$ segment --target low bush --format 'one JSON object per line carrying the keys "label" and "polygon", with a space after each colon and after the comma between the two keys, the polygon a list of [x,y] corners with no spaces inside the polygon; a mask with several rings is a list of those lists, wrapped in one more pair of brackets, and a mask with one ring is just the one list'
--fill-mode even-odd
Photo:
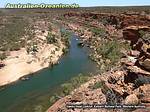
{"label": "low bush", "polygon": [[141,30],[139,32],[141,38],[148,40],[150,40],[150,32]]}
{"label": "low bush", "polygon": [[60,32],[61,34],[61,41],[65,43],[63,44],[67,45],[65,46],[68,47],[70,46],[70,39],[71,33],[70,32],[61,30]]}
{"label": "low bush", "polygon": [[93,85],[89,87],[92,89],[97,89],[102,87],[103,86],[103,82],[101,81],[97,82]]}
{"label": "low bush", "polygon": [[93,35],[93,36],[97,36],[101,37],[106,35],[106,30],[102,28],[94,28],[96,27],[89,29],[92,31]]}
{"label": "low bush", "polygon": [[82,84],[88,81],[89,78],[90,77],[82,74],[79,74],[79,75],[73,78],[69,81],[61,85],[61,86],[57,88],[58,90],[57,89],[58,93],[56,92],[55,94],[51,95],[49,102],[49,105],[51,105],[56,102],[56,101],[62,97],[63,97],[70,94],[70,92],[74,90],[74,89],[78,87]]}
{"label": "low bush", "polygon": [[1,41],[0,42],[0,49],[1,51],[12,50],[18,50],[22,47],[24,47],[23,44],[19,44],[22,42],[22,39],[25,33],[25,26],[26,28],[28,24],[29,23],[25,21],[23,17],[19,17],[13,16],[15,17],[11,17],[6,21],[10,21],[6,23],[5,23],[3,28],[0,29],[0,35],[1,33],[0,37]]}
{"label": "low bush", "polygon": [[46,37],[48,45],[49,44],[53,44],[58,42],[58,41],[55,35],[49,32],[47,37]]}
{"label": "low bush", "polygon": [[7,57],[5,53],[0,53],[0,60],[3,60]]}
{"label": "low bush", "polygon": [[78,76],[73,78],[68,82],[64,84],[61,85],[62,94],[65,96],[66,95],[70,94],[71,91],[78,87],[82,84],[88,81],[88,76],[87,76],[80,74]]}
{"label": "low bush", "polygon": [[119,60],[117,59],[120,59],[122,55],[123,54],[119,51],[121,51],[121,47],[119,42],[116,40],[112,40],[114,41],[104,41],[98,50],[98,53],[101,54],[103,59],[109,59],[113,65],[115,63]]}
{"label": "low bush", "polygon": [[27,49],[26,48],[28,55],[30,53],[34,53],[38,52],[38,47],[36,42],[30,42],[32,43],[28,44]]}

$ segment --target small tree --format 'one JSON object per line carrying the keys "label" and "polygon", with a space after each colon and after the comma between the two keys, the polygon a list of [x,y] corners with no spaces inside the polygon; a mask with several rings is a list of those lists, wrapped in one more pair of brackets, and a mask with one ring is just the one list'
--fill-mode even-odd
{"label": "small tree", "polygon": [[73,87],[71,83],[66,83],[62,85],[61,86],[63,90],[63,92],[66,96],[67,95],[73,90]]}
{"label": "small tree", "polygon": [[47,38],[47,43],[50,44],[57,43],[57,40],[55,35],[49,32],[47,37],[46,40]]}

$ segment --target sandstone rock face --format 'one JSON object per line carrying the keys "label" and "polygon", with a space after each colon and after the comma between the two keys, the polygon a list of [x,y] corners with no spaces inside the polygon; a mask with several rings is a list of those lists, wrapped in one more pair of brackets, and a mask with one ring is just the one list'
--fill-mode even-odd
{"label": "sandstone rock face", "polygon": [[[110,101],[114,103],[124,103],[130,105],[137,105],[143,103],[146,107],[146,109],[136,109],[136,112],[149,112],[147,107],[150,106],[150,83],[149,79],[150,75],[150,40],[142,37],[141,36],[140,30],[145,31],[150,31],[150,21],[149,17],[141,16],[138,14],[122,14],[114,15],[110,14],[88,13],[81,13],[71,12],[65,15],[66,17],[70,17],[74,16],[77,20],[78,27],[71,27],[70,25],[72,31],[74,29],[81,38],[81,39],[85,40],[85,45],[87,44],[94,52],[98,49],[94,47],[91,43],[93,42],[97,46],[101,44],[97,38],[97,40],[89,29],[89,27],[84,29],[85,22],[88,22],[89,26],[99,28],[105,28],[109,35],[109,36],[105,35],[109,41],[110,40],[113,39],[108,37],[116,33],[115,39],[117,37],[120,30],[121,35],[119,39],[123,38],[122,42],[130,42],[131,49],[121,53],[124,53],[124,57],[120,61],[119,65],[122,64],[122,66],[117,69],[112,68],[110,71],[91,79],[87,84],[77,89],[77,91],[72,93],[70,99],[64,103],[68,103],[72,102],[76,104],[83,103],[87,103],[91,104],[95,103],[104,104],[104,103],[113,104],[108,102]],[[60,111],[65,112],[111,112],[125,112],[122,109],[118,110],[100,109],[102,110],[96,109],[89,109],[91,110],[83,109],[73,109],[67,110],[65,106],[60,109]],[[99,88],[94,89],[89,88],[89,87],[100,81],[104,81],[104,84]],[[99,62],[103,61],[100,56],[95,53],[96,58],[100,58]],[[106,24],[97,21],[106,19]],[[110,62],[106,60],[105,62],[110,65]],[[101,69],[104,67],[102,65]],[[79,92],[82,93],[83,94],[79,94]],[[102,63],[97,63],[100,64]]]}
{"label": "sandstone rock face", "polygon": [[83,100],[83,96],[84,97],[82,92],[77,92],[79,93],[74,94],[71,99],[71,102],[81,102]]}
{"label": "sandstone rock face", "polygon": [[131,50],[129,53],[129,55],[136,57],[138,57],[140,54],[140,52],[136,50]]}
{"label": "sandstone rock face", "polygon": [[125,104],[130,105],[138,105],[139,101],[138,97],[134,94],[130,94],[132,95],[127,96],[125,100]]}
{"label": "sandstone rock face", "polygon": [[135,15],[131,15],[127,16],[129,15],[125,15],[122,17],[122,21],[121,26],[123,28],[130,26],[149,26],[150,25],[149,18],[144,17],[144,16]]}
{"label": "sandstone rock face", "polygon": [[140,62],[141,66],[142,66],[149,71],[150,71],[150,59],[146,59],[142,62]]}
{"label": "sandstone rock face", "polygon": [[150,84],[146,84],[142,86],[141,85],[140,89],[143,95],[142,99],[141,97],[141,102],[146,103],[150,103]]}
{"label": "sandstone rock face", "polygon": [[124,72],[122,71],[117,71],[109,77],[108,78],[108,82],[114,84],[118,81],[121,81],[125,79],[123,79],[124,77]]}
{"label": "sandstone rock face", "polygon": [[129,40],[135,42],[133,43],[137,42],[138,38],[139,40],[139,34],[137,30],[131,29],[125,29],[123,32],[123,37],[125,40]]}

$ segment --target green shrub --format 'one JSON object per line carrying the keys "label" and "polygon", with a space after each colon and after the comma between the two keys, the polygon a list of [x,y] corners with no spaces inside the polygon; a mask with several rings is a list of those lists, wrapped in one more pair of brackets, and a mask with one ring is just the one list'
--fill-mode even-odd
{"label": "green shrub", "polygon": [[70,50],[67,48],[63,48],[62,51],[64,53],[66,53]]}
{"label": "green shrub", "polygon": [[93,89],[97,89],[102,87],[103,86],[103,82],[102,81],[98,81],[100,82],[97,82],[89,88]]}
{"label": "green shrub", "polygon": [[55,96],[57,95],[52,95],[54,96],[51,96],[49,100],[50,104],[52,104],[58,100],[59,99]]}
{"label": "green shrub", "polygon": [[112,40],[114,41],[107,41],[103,42],[99,49],[98,48],[98,53],[101,54],[103,59],[109,59],[111,62],[113,64],[119,60],[117,59],[120,59],[122,55],[120,51],[121,51],[121,47],[119,42],[116,40]]}
{"label": "green shrub", "polygon": [[46,37],[47,40],[48,45],[49,44],[53,44],[58,42],[55,35],[49,32],[47,38]]}
{"label": "green shrub", "polygon": [[36,42],[32,42],[29,44],[28,45],[26,50],[28,54],[30,53],[34,53],[38,52],[38,47]]}
{"label": "green shrub", "polygon": [[91,29],[92,32],[94,36],[99,36],[99,37],[107,35],[106,34],[106,30],[102,28],[95,28],[95,27]]}
{"label": "green shrub", "polygon": [[145,31],[141,30],[139,32],[141,38],[146,39],[150,40],[148,39],[150,39],[150,32]]}
{"label": "green shrub", "polygon": [[5,23],[3,28],[0,29],[0,41],[1,39],[0,44],[0,50],[4,51],[9,50],[18,50],[22,47],[25,47],[21,44],[19,43],[22,43],[22,39],[25,33],[25,26],[26,28],[28,24],[29,23],[25,21],[23,17],[20,17],[14,16],[9,18],[8,18],[7,22],[8,21],[10,22]]}
{"label": "green shrub", "polygon": [[61,41],[65,43],[63,44],[67,45],[65,46],[68,47],[70,46],[70,39],[71,33],[70,32],[61,30],[60,32],[61,34]]}
{"label": "green shrub", "polygon": [[79,86],[83,83],[87,82],[89,77],[87,76],[85,76],[81,74],[80,74],[76,77],[72,78],[70,82],[71,82],[74,88],[78,87]]}
{"label": "green shrub", "polygon": [[143,37],[145,35],[145,31],[141,30],[139,31],[140,37]]}
{"label": "green shrub", "polygon": [[0,53],[0,60],[3,60],[7,58],[5,57],[7,57],[5,53]]}
{"label": "green shrub", "polygon": [[63,92],[66,96],[67,95],[73,90],[73,87],[71,83],[66,83],[60,86],[63,88]]}
{"label": "green shrub", "polygon": [[62,94],[64,94],[64,96],[70,94],[71,91],[78,87],[82,84],[88,81],[89,77],[87,76],[85,76],[81,74],[77,75],[79,76],[73,78],[68,82],[61,85]]}

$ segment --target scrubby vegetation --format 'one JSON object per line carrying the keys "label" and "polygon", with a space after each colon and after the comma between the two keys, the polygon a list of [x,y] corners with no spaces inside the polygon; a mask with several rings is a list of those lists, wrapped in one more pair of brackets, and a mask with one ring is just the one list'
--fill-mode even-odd
{"label": "scrubby vegetation", "polygon": [[97,89],[102,87],[103,86],[103,82],[102,81],[98,81],[100,82],[97,82],[93,85],[88,88],[94,89]]}
{"label": "scrubby vegetation", "polygon": [[88,81],[88,76],[87,76],[80,74],[78,76],[73,78],[67,83],[61,85],[62,91],[62,92],[64,96],[70,94],[71,91],[78,87],[82,84]]}
{"label": "scrubby vegetation", "polygon": [[6,54],[4,53],[0,53],[0,60],[4,60],[6,58]]}
{"label": "scrubby vegetation", "polygon": [[150,32],[141,30],[139,31],[140,37],[141,37],[146,40],[150,40]]}
{"label": "scrubby vegetation", "polygon": [[50,32],[49,32],[47,37],[46,37],[48,45],[49,44],[53,44],[58,42],[57,37],[56,39],[56,35],[55,35]]}
{"label": "scrubby vegetation", "polygon": [[29,54],[30,53],[34,54],[34,53],[38,52],[37,42],[32,42],[28,44],[27,49],[27,53]]}
{"label": "scrubby vegetation", "polygon": [[96,48],[95,52],[90,54],[90,58],[94,61],[97,62],[101,70],[101,72],[104,72],[111,69],[113,66],[117,65],[118,61],[120,60],[123,55],[122,51],[125,50],[130,49],[130,47],[128,43],[123,43],[115,39],[112,40],[102,39],[100,44],[97,46],[95,46]]}
{"label": "scrubby vegetation", "polygon": [[93,27],[92,29],[91,27],[91,31],[93,34],[93,36],[97,36],[102,37],[106,35],[106,33],[105,29],[101,28],[97,28]]}
{"label": "scrubby vegetation", "polygon": [[[97,62],[99,66],[101,71],[104,72],[110,69],[114,66],[118,64],[119,59],[122,57],[122,52],[120,52],[124,49],[130,49],[130,47],[126,44],[112,38],[108,36],[108,38],[106,35],[108,34],[107,30],[102,28],[98,26],[97,27],[93,27],[91,23],[88,20],[88,18],[85,19],[86,24],[82,25],[88,29],[78,29],[80,34],[84,36],[84,30],[90,29],[88,30],[92,32],[94,38],[91,39],[94,39],[89,42],[90,43],[89,47],[94,48],[90,57],[96,62]],[[0,20],[0,40],[1,38],[0,47],[0,51],[14,50],[18,50],[22,47],[24,47],[28,40],[33,39],[34,35],[32,28],[32,24],[30,28],[29,26],[29,22],[28,24],[24,17],[14,17],[14,15],[13,14],[11,19],[10,17],[10,21],[6,16],[6,23],[8,24],[4,25]],[[22,110],[25,111],[42,112],[46,110],[46,109],[56,101],[62,97],[67,95],[71,93],[74,89],[78,87],[89,79],[88,76],[80,75],[77,77],[73,78],[69,81],[64,84],[61,85],[58,92],[51,96],[49,100],[45,99],[46,103],[47,104],[36,105],[29,107],[31,105],[26,106],[26,109]],[[145,13],[150,14],[150,12],[149,7],[116,7],[98,7],[94,8],[81,8],[79,9],[83,12],[82,13],[90,11],[101,13],[99,12],[117,13],[115,14],[121,13],[125,14],[131,11],[135,11],[135,13],[144,11]],[[103,92],[106,96],[107,100],[108,103],[113,104],[117,103],[117,98],[113,90],[108,88],[107,88],[102,84],[104,83],[100,81],[91,86],[90,88],[94,90],[95,89],[101,88]],[[50,12],[49,10],[40,11],[42,10],[35,11],[39,18],[47,17],[49,19],[51,15],[55,15],[56,12],[58,17],[62,17],[61,20],[65,20],[64,16],[59,16],[61,12],[61,14],[66,13],[67,9],[65,10],[58,10]],[[69,40],[70,35],[69,32],[65,31],[61,31],[60,33],[61,35],[61,39],[67,47],[63,49],[63,52],[67,52],[70,45],[70,38]],[[57,44],[59,38],[55,35],[51,33],[53,27],[49,27],[48,30],[50,31],[46,39],[48,44]],[[99,24],[101,22],[104,26],[107,25],[119,25],[118,21],[114,20],[114,21],[110,20],[110,18],[102,18],[102,20],[98,20]],[[37,43],[32,42],[27,45],[27,52],[30,53],[36,53],[38,50]],[[145,83],[149,83],[149,81],[145,78],[140,78],[140,81],[139,79],[134,82],[137,83],[141,85]],[[147,32],[143,31],[138,32],[140,33],[141,37],[146,39],[148,40],[150,36]],[[1,61],[2,60],[6,58],[6,54],[1,52],[0,57]],[[31,14],[34,12],[32,12],[24,11],[23,14],[28,14],[31,16],[35,16]],[[93,19],[97,19],[97,16],[93,16],[92,20]],[[68,22],[69,21],[70,23],[70,19],[66,21]],[[0,15],[2,14],[0,11]],[[107,37],[107,39],[103,38]],[[100,41],[96,40],[100,39]]]}
{"label": "scrubby vegetation", "polygon": [[18,50],[22,47],[24,47],[24,41],[23,37],[25,33],[25,27],[26,27],[28,23],[25,21],[23,17],[14,17],[16,16],[12,17],[7,20],[6,19],[7,23],[0,29],[0,35],[1,33],[0,38],[0,50],[3,51],[9,50],[13,51],[14,50]]}
{"label": "scrubby vegetation", "polygon": [[78,87],[82,84],[88,81],[89,80],[89,76],[83,75],[84,74],[79,74],[79,75],[73,78],[69,81],[61,85],[61,87],[59,89],[59,93],[55,94],[54,95],[50,97],[50,104],[52,105],[55,101],[59,99],[59,97],[62,97],[67,95],[71,93],[70,92],[74,90],[74,89]]}
{"label": "scrubby vegetation", "polygon": [[113,64],[118,61],[119,58],[120,60],[121,54],[120,50],[121,51],[120,43],[116,40],[112,40],[114,41],[105,41],[102,43],[100,44],[102,44],[98,50],[98,53],[101,54],[102,58],[106,60],[107,59],[109,59],[111,62]]}
{"label": "scrubby vegetation", "polygon": [[69,49],[70,43],[70,35],[71,33],[70,32],[65,30],[65,31],[62,30],[60,31],[61,35],[61,41],[64,42],[64,43]]}
{"label": "scrubby vegetation", "polygon": [[64,44],[66,47],[67,48],[63,48],[62,50],[65,54],[66,53],[69,51],[70,43],[70,39],[71,33],[68,31],[61,29],[60,32],[61,36],[61,40]]}

